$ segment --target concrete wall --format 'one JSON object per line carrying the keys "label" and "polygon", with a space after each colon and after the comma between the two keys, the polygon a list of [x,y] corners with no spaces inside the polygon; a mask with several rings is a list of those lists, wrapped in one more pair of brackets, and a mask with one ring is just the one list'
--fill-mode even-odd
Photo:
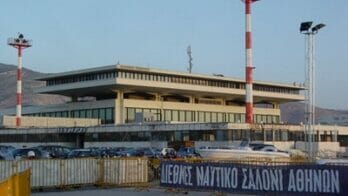
{"label": "concrete wall", "polygon": [[[101,124],[101,123],[100,119],[75,118],[64,118],[42,117],[38,117],[25,116],[21,117],[21,128],[30,127],[40,127],[44,128],[51,127],[81,127],[96,126]],[[16,117],[14,116],[1,116],[0,125],[2,127],[12,128],[16,128]]]}

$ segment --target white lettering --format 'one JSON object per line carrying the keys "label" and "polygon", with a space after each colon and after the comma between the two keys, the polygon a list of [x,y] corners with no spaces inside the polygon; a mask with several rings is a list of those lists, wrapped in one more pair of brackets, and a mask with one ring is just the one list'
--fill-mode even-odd
{"label": "white lettering", "polygon": [[293,169],[290,169],[289,174],[289,178],[288,191],[296,191],[295,181],[294,172],[293,174]]}
{"label": "white lettering", "polygon": [[169,165],[167,168],[167,182],[170,184],[172,184],[171,177],[172,173],[171,169],[172,170],[173,165]]}
{"label": "white lettering", "polygon": [[321,185],[322,179],[321,170],[315,170],[313,171],[314,181],[313,179],[314,183],[314,192],[322,192],[322,183]]}
{"label": "white lettering", "polygon": [[256,177],[255,183],[256,185],[256,190],[263,190],[263,186],[261,178],[261,175],[259,169],[256,169],[256,175],[255,173]]}
{"label": "white lettering", "polygon": [[177,184],[178,183],[179,173],[179,168],[180,170],[179,165],[174,165],[173,170],[173,184]]}
{"label": "white lettering", "polygon": [[296,187],[297,191],[302,192],[304,189],[304,174],[302,169],[298,169],[296,173]]}
{"label": "white lettering", "polygon": [[247,184],[246,186],[247,178],[247,174],[246,176],[247,169],[246,168],[242,168],[243,176],[242,189],[248,189]]}
{"label": "white lettering", "polygon": [[201,167],[196,167],[196,174],[197,186],[203,186],[204,174],[204,170],[203,166],[199,166]]}
{"label": "white lettering", "polygon": [[230,188],[231,186],[230,182],[230,178],[229,178],[231,175],[231,168],[224,168],[224,178],[223,182],[224,180],[224,186],[222,187],[226,188]]}
{"label": "white lettering", "polygon": [[256,188],[254,180],[254,176],[252,170],[253,169],[249,169],[249,183],[248,188],[253,190],[257,189]]}
{"label": "white lettering", "polygon": [[233,188],[237,188],[238,184],[238,169],[234,167],[232,170],[231,175],[231,187]]}
{"label": "white lettering", "polygon": [[332,187],[331,192],[334,193],[340,193],[339,180],[339,172],[338,170],[334,171],[331,170],[331,185]]}
{"label": "white lettering", "polygon": [[263,189],[267,191],[268,190],[270,189],[270,178],[269,171],[265,169],[266,170],[262,170],[263,187]]}
{"label": "white lettering", "polygon": [[330,192],[330,175],[328,170],[323,170],[322,174],[322,178],[323,192]]}
{"label": "white lettering", "polygon": [[188,176],[188,180],[187,185],[193,186],[191,185],[193,185],[191,179],[192,166],[188,166],[187,168]]}

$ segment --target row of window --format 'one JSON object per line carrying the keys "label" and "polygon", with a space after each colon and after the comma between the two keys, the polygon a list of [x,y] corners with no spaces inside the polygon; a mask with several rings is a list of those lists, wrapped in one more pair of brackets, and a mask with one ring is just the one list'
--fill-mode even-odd
{"label": "row of window", "polygon": [[[172,75],[166,74],[168,75],[153,73],[146,73],[126,71],[111,71],[113,72],[93,73],[83,74],[52,79],[47,80],[47,86],[78,82],[88,81],[93,80],[100,80],[119,77],[120,78],[155,81],[173,83],[178,83],[195,85],[208,86],[228,88],[239,89],[245,89],[245,83],[241,82],[206,79],[188,77],[182,76]],[[254,89],[258,91],[263,91],[280,93],[293,94],[299,94],[299,90],[283,87],[259,85],[254,85]]]}
{"label": "row of window", "polygon": [[110,124],[114,123],[114,107],[110,107],[108,108],[88,109],[74,110],[68,111],[48,112],[38,113],[32,114],[28,114],[28,116],[33,116],[52,117],[57,117],[76,118],[96,118],[101,119],[101,123],[104,124]]}
{"label": "row of window", "polygon": [[[144,131],[136,132],[113,132],[91,133],[85,133],[83,140],[86,142],[109,142],[114,141],[118,142],[125,141],[229,141],[240,140],[248,138],[252,141],[305,141],[305,136],[304,132],[291,132],[283,130],[268,131],[242,130],[219,130],[215,131],[199,130],[193,131],[165,131],[143,132]],[[83,136],[81,135],[69,133],[64,134],[60,133],[45,133],[43,134],[1,134],[0,143],[7,142],[5,143],[18,142],[28,143],[37,142],[45,143],[50,142],[76,142],[77,138]],[[320,135],[321,141],[333,141],[333,136],[331,132]],[[338,141],[346,141],[348,137],[343,135],[338,136]]]}
{"label": "row of window", "polygon": [[[241,113],[230,113],[214,112],[198,111],[198,112],[186,110],[172,110],[164,109],[162,114],[160,109],[137,108],[133,108],[127,107],[126,110],[126,117],[125,122],[128,123],[136,122],[136,118],[137,114],[143,114],[142,117],[148,119],[148,121],[166,121],[189,122],[222,122],[241,123],[245,123],[245,114]],[[259,123],[263,122],[264,123],[279,123],[280,121],[279,116],[271,115],[264,115],[254,114],[255,122]]]}

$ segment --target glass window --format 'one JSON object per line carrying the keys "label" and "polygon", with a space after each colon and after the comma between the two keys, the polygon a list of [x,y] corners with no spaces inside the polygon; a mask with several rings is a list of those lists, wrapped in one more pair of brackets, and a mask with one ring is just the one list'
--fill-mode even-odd
{"label": "glass window", "polygon": [[185,112],[186,111],[179,111],[179,121],[186,121]]}
{"label": "glass window", "polygon": [[173,121],[179,121],[178,114],[179,116],[179,112],[176,110],[172,110],[172,117]]}
{"label": "glass window", "polygon": [[100,110],[99,108],[99,117],[101,120],[102,124],[104,124],[106,119],[105,108],[101,108]]}
{"label": "glass window", "polygon": [[245,118],[245,114],[241,114],[240,113],[241,117],[240,120],[241,118],[241,123],[245,123],[246,122]]}
{"label": "glass window", "polygon": [[216,115],[218,115],[217,117],[217,121],[220,122],[225,122],[224,117],[224,113],[219,113]]}
{"label": "glass window", "polygon": [[105,114],[106,112],[106,124],[109,124],[114,122],[113,108],[107,108]]}
{"label": "glass window", "polygon": [[191,111],[186,111],[186,121],[188,122],[192,122],[193,120],[193,116],[192,118],[193,114],[192,116],[193,112]]}
{"label": "glass window", "polygon": [[79,113],[79,117],[82,118],[86,118],[86,110],[80,110]]}
{"label": "glass window", "polygon": [[205,112],[205,121],[203,122],[211,122],[211,113],[209,112]]}
{"label": "glass window", "polygon": [[126,121],[127,122],[129,123],[134,122],[135,118],[135,108],[127,108],[126,110],[127,114]]}
{"label": "glass window", "polygon": [[212,112],[211,115],[211,122],[217,122],[217,113],[216,112]]}
{"label": "glass window", "polygon": [[80,111],[76,110],[74,111],[73,112],[74,117],[73,115],[74,118],[79,118],[79,112]]}
{"label": "glass window", "polygon": [[98,109],[93,109],[92,114],[92,118],[99,118]]}
{"label": "glass window", "polygon": [[90,109],[89,108],[86,112],[86,118],[92,118],[92,110]]}
{"label": "glass window", "polygon": [[[234,114],[235,118],[235,122],[238,123],[242,123],[241,118],[242,115],[240,114]],[[244,116],[244,115],[243,114],[243,116]]]}
{"label": "glass window", "polygon": [[205,113],[203,112],[198,112],[198,122],[204,122],[205,120]]}
{"label": "glass window", "polygon": [[171,121],[172,119],[171,110],[165,110],[165,114],[164,119],[167,121]]}

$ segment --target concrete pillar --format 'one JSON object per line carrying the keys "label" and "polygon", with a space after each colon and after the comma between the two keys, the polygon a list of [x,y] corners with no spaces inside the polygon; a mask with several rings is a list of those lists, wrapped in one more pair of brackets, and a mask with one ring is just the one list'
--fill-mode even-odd
{"label": "concrete pillar", "polygon": [[273,102],[272,105],[273,105],[273,109],[279,109],[280,107],[279,108],[279,103]]}
{"label": "concrete pillar", "polygon": [[195,97],[193,96],[189,96],[189,103],[194,104],[195,102]]}
{"label": "concrete pillar", "polygon": [[115,107],[115,124],[120,124],[124,123],[124,92],[122,90],[118,90],[120,91],[117,91],[117,97]]}
{"label": "concrete pillar", "polygon": [[159,117],[160,115],[159,119],[160,117],[159,121],[164,121],[164,115],[163,100],[161,94],[157,93],[156,93],[155,97],[156,95],[156,101],[159,102],[160,102],[160,112]]}

